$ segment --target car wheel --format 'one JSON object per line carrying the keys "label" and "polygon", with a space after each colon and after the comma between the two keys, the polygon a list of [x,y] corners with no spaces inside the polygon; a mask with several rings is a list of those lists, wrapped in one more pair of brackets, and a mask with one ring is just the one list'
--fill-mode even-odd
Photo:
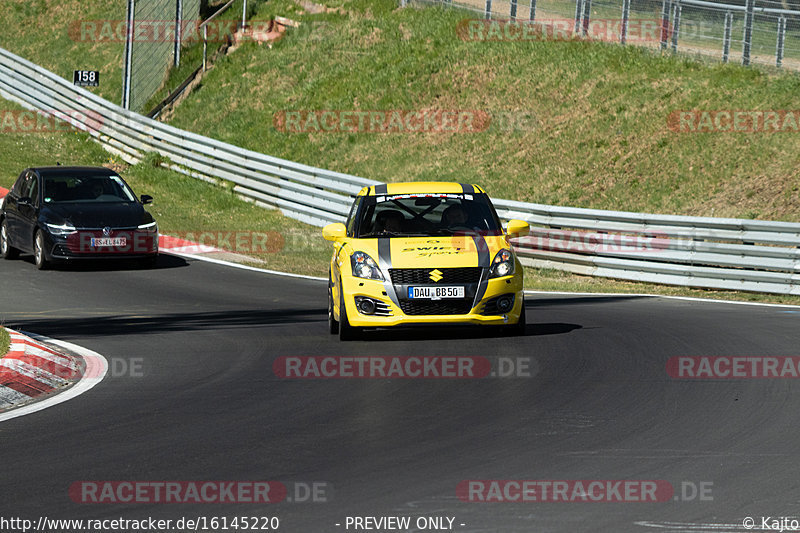
{"label": "car wheel", "polygon": [[329,279],[328,292],[328,321],[329,333],[333,335],[339,333],[339,322],[335,320],[334,313],[333,304],[332,289],[330,280]]}
{"label": "car wheel", "polygon": [[36,233],[34,240],[34,254],[35,266],[40,270],[46,270],[49,266],[49,262],[45,255],[45,251],[44,238],[42,233],[39,229]]}
{"label": "car wheel", "polygon": [[20,251],[10,245],[8,232],[7,221],[5,219],[0,225],[0,256],[4,259],[15,259],[19,254]]}
{"label": "car wheel", "polygon": [[519,319],[517,323],[509,326],[505,326],[506,330],[506,334],[510,336],[515,336],[524,335],[526,330],[526,318],[525,301],[523,296],[521,311]]}
{"label": "car wheel", "polygon": [[342,291],[340,289],[340,309],[339,332],[339,337],[341,341],[350,341],[358,338],[360,332],[359,328],[354,327],[349,324]]}

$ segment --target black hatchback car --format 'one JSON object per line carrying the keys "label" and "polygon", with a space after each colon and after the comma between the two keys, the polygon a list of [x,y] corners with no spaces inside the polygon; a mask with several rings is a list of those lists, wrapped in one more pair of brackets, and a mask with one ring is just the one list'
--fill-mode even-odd
{"label": "black hatchback car", "polygon": [[117,173],[107,168],[57,166],[53,167],[30,168],[23,171],[5,198],[0,201],[0,256],[10,260],[22,252],[33,253],[37,268],[44,269],[52,262],[99,258],[135,258],[148,265],[155,264],[158,252],[158,228],[156,222],[143,206],[153,201],[150,196],[144,195],[137,199],[130,187]]}

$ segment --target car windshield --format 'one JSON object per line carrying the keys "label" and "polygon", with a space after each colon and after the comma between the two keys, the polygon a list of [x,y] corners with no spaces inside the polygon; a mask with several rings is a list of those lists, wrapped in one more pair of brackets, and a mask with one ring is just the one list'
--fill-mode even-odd
{"label": "car windshield", "polygon": [[57,176],[44,176],[44,202],[48,204],[57,203],[106,203],[135,202],[135,196],[131,190],[119,176],[113,175],[97,175],[83,176],[57,175]]}
{"label": "car windshield", "polygon": [[496,214],[485,194],[440,194],[409,194],[365,197],[357,214],[356,237],[363,238],[367,237],[420,236],[470,234],[501,235],[502,229]]}

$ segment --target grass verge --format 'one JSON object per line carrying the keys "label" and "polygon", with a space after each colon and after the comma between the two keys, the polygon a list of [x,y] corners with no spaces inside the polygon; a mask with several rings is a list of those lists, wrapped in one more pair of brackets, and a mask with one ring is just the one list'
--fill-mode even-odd
{"label": "grass verge", "polygon": [[[53,132],[51,133],[7,135],[0,136],[0,186],[10,187],[21,170],[28,166],[51,165],[60,159],[63,163],[86,165],[105,165],[115,167],[138,194],[151,194],[155,199],[149,210],[158,220],[161,233],[187,237],[226,233],[280,236],[281,245],[260,253],[234,247],[231,251],[254,257],[261,262],[251,262],[252,266],[323,277],[327,275],[331,246],[321,238],[320,229],[284,217],[278,211],[264,209],[242,200],[227,187],[207,183],[157,166],[159,158],[151,155],[138,165],[127,166],[108,154],[85,133]],[[554,270],[526,268],[525,288],[552,291],[615,293],[641,293],[791,304],[800,305],[800,298],[726,291],[708,291],[580,276]]]}
{"label": "grass verge", "polygon": [[[575,207],[692,215],[789,220],[800,220],[800,133],[676,133],[668,128],[668,117],[677,110],[747,110],[792,109],[800,86],[800,77],[790,74],[776,76],[734,65],[708,65],[634,46],[579,42],[470,42],[458,38],[459,23],[472,15],[455,9],[410,7],[398,10],[392,0],[336,1],[343,12],[298,15],[293,0],[274,0],[259,9],[290,13],[304,23],[272,48],[249,42],[221,60],[173,115],[171,124],[271,155],[385,181],[436,179],[481,183],[495,197]],[[508,128],[498,123],[484,131],[465,133],[387,133],[340,131],[310,126],[299,133],[283,131],[275,121],[283,111],[480,110],[494,117],[507,116],[521,120]]]}
{"label": "grass verge", "polygon": [[0,358],[4,357],[8,352],[10,345],[10,336],[8,332],[4,327],[0,326]]}

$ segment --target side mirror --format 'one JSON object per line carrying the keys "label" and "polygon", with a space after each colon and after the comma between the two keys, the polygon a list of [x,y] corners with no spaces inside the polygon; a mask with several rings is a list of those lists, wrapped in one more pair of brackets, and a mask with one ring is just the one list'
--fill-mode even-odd
{"label": "side mirror", "polygon": [[140,199],[142,204],[144,205],[152,203],[153,199],[153,197],[149,195],[141,195]]}
{"label": "side mirror", "polygon": [[506,233],[509,235],[515,237],[521,234],[526,234],[530,231],[530,227],[528,222],[515,219],[513,219],[508,222]]}
{"label": "side mirror", "polygon": [[346,237],[346,226],[342,223],[332,223],[327,225],[323,229],[323,236],[326,240],[334,242],[342,240]]}

